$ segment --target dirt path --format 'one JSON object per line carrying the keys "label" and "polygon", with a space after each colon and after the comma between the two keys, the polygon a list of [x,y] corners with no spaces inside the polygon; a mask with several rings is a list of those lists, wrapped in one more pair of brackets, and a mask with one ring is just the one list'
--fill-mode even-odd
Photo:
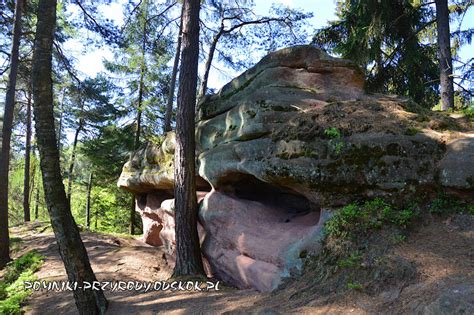
{"label": "dirt path", "polygon": [[[205,292],[175,292],[151,291],[146,293],[131,291],[105,291],[110,304],[108,314],[154,314],[158,313],[177,314],[204,314],[241,313],[276,314],[284,313],[313,314],[354,314],[383,313],[390,314],[411,313],[421,310],[423,306],[430,303],[443,290],[457,284],[474,284],[474,224],[472,215],[470,219],[459,224],[450,220],[435,220],[411,234],[409,238],[395,249],[395,254],[414,263],[417,267],[418,279],[399,290],[385,291],[375,296],[369,296],[361,292],[353,291],[342,295],[332,294],[328,296],[306,296],[296,299],[293,295],[299,290],[304,290],[295,283],[283,290],[272,294],[263,294],[250,290],[238,290],[225,288],[219,291]],[[126,238],[103,234],[84,232],[82,236],[88,251],[93,268],[99,281],[162,281],[169,278],[171,271],[166,264],[161,248],[153,247],[133,238]],[[12,235],[23,238],[18,255],[34,248],[46,257],[44,266],[37,273],[39,279],[65,281],[66,277],[62,263],[59,257],[53,233],[43,231],[45,226],[34,223],[23,227],[12,229]],[[35,291],[30,298],[26,308],[27,314],[77,314],[72,293],[67,291]]]}
{"label": "dirt path", "polygon": [[[89,254],[93,269],[99,281],[141,281],[146,282],[163,281],[170,277],[171,271],[167,265],[161,248],[153,247],[133,238],[125,238],[104,234],[83,232],[82,237]],[[250,290],[242,290],[224,289],[219,291],[205,292],[176,292],[150,291],[146,293],[131,291],[105,291],[106,295],[110,303],[108,314],[153,314],[164,312],[171,314],[194,313],[220,313],[237,310],[242,307],[250,307],[260,296],[257,292]],[[40,224],[31,224],[25,227],[13,229],[12,234],[22,238],[21,249],[18,256],[32,249],[36,249],[40,253],[46,257],[44,266],[36,273],[39,279],[51,281],[66,281],[66,275],[64,269],[53,234],[49,232],[37,233],[44,229]],[[29,299],[26,314],[77,314],[72,293],[67,291],[42,291],[35,291]]]}

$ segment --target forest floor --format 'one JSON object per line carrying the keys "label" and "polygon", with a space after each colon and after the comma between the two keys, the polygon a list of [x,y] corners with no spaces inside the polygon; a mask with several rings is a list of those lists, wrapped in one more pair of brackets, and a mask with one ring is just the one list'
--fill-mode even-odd
{"label": "forest floor", "polygon": [[[304,287],[297,282],[286,284],[283,289],[271,294],[263,294],[255,291],[225,288],[219,291],[205,292],[176,292],[150,291],[146,293],[131,291],[105,291],[110,304],[108,314],[154,314],[158,313],[181,314],[211,313],[220,314],[228,312],[235,313],[277,314],[284,313],[329,314],[357,314],[378,313],[391,314],[412,313],[420,311],[424,305],[431,303],[439,294],[454,285],[465,284],[474,285],[474,215],[461,218],[433,218],[409,234],[407,238],[393,249],[394,254],[415,265],[417,275],[407,283],[395,289],[391,288],[369,295],[358,290],[349,290],[342,294],[336,292],[325,295],[304,294]],[[134,238],[88,232],[82,232],[82,236],[91,260],[92,266],[99,281],[163,281],[170,277],[171,271],[167,265],[162,248],[150,246]],[[11,229],[12,236],[22,239],[18,244],[16,257],[34,248],[45,257],[45,263],[37,273],[38,279],[64,281],[66,277],[54,236],[46,224],[38,222]],[[30,297],[25,308],[27,314],[75,314],[76,310],[72,293],[67,291],[34,291]]]}

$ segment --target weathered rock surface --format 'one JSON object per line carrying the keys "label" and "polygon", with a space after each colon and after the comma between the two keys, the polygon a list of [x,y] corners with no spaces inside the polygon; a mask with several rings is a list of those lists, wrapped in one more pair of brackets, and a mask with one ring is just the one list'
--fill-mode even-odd
{"label": "weathered rock surface", "polygon": [[[298,46],[273,52],[250,69],[199,104],[198,122],[196,126],[198,183],[199,190],[209,192],[200,204],[199,213],[200,223],[204,228],[202,248],[216,276],[242,288],[252,287],[264,291],[272,291],[284,277],[299,269],[302,255],[318,252],[322,226],[332,209],[354,200],[380,196],[400,203],[421,192],[430,192],[444,187],[470,194],[474,189],[473,130],[460,125],[453,119],[421,109],[410,100],[384,95],[369,95],[364,92],[362,74],[351,62],[331,57],[314,47]],[[125,166],[118,185],[138,195],[148,195],[141,216],[147,221],[155,211],[164,211],[163,200],[172,198],[173,176],[173,134],[169,133],[161,146],[150,145],[138,152]],[[151,242],[171,245],[174,235],[171,222],[158,214],[147,225]],[[161,194],[168,196],[159,202],[152,199]]]}

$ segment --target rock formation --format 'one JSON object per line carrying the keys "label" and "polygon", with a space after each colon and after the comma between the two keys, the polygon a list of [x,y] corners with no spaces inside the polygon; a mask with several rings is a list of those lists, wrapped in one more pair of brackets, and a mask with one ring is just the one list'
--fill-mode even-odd
{"label": "rock formation", "polygon": [[[474,191],[474,134],[469,123],[461,124],[448,117],[425,110],[407,99],[384,95],[370,95],[364,92],[363,73],[349,61],[333,58],[313,46],[296,46],[271,53],[250,69],[223,87],[217,94],[206,97],[199,105],[196,135],[198,148],[196,165],[198,172],[200,235],[203,253],[215,276],[241,288],[253,288],[269,292],[278,286],[283,278],[299,271],[302,257],[317,252],[324,222],[336,208],[352,201],[379,196],[394,202],[402,202],[421,193],[429,193],[441,188],[448,188],[465,195]],[[124,167],[118,185],[137,195],[137,209],[143,217],[145,242],[155,245],[164,245],[171,258],[174,250],[173,189],[173,151],[174,135],[170,132],[160,146],[150,144],[138,151]]]}

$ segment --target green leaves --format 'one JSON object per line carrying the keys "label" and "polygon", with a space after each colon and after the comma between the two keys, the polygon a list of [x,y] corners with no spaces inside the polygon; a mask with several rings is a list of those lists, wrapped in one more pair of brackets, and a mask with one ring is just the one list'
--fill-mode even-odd
{"label": "green leaves", "polygon": [[429,40],[425,31],[433,27],[434,11],[428,6],[421,6],[414,0],[393,1],[361,0],[363,1],[339,1],[338,7],[340,19],[329,26],[318,31],[313,38],[313,43],[345,58],[352,60],[365,70],[367,78],[367,87],[369,91],[410,96],[417,102],[428,107],[432,107],[437,97],[438,73],[436,45]]}

